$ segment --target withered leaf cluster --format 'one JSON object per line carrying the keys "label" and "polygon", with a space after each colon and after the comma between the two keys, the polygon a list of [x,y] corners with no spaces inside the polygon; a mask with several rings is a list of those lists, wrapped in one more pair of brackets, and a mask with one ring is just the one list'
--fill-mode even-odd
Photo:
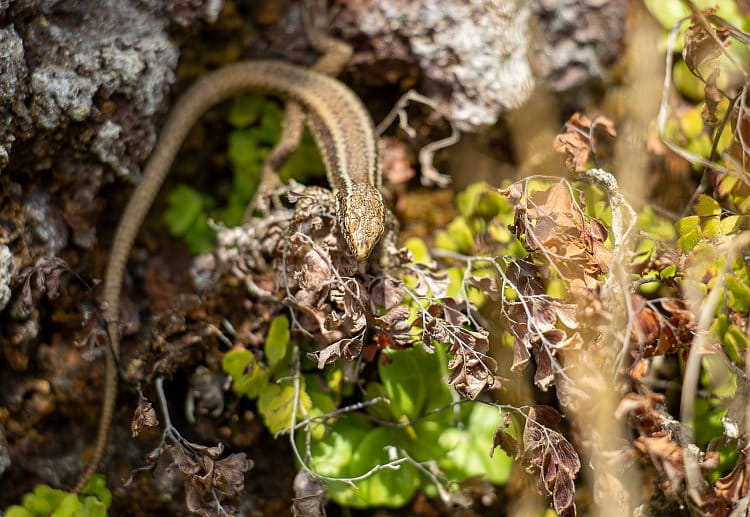
{"label": "withered leaf cluster", "polygon": [[575,112],[566,123],[564,131],[556,136],[553,142],[553,147],[555,151],[565,156],[565,166],[573,172],[581,173],[587,170],[592,156],[597,157],[597,145],[616,136],[616,132],[613,123],[605,117],[599,116],[592,121],[588,117]]}
{"label": "withered leaf cluster", "polygon": [[562,516],[576,516],[576,507],[573,501],[575,490],[574,480],[581,467],[581,463],[577,453],[573,446],[559,431],[559,426],[562,416],[551,407],[538,405],[528,409],[522,436],[522,444],[519,444],[507,430],[512,423],[507,413],[504,420],[494,433],[493,447],[500,446],[509,454],[524,464],[528,472],[538,475],[541,486],[551,495],[555,511]]}
{"label": "withered leaf cluster", "polygon": [[[719,453],[715,451],[702,452],[695,446],[685,440],[686,433],[682,425],[669,414],[664,405],[664,396],[656,393],[629,393],[621,401],[616,411],[618,417],[627,416],[630,426],[639,434],[632,444],[656,466],[661,475],[661,489],[668,495],[679,495],[686,490],[686,474],[685,459],[686,449],[691,448],[698,457],[698,464],[703,475],[717,468],[719,461]],[[704,492],[697,503],[701,511],[706,515],[725,517],[730,515],[735,504],[748,493],[748,462],[740,460],[730,473],[711,484]],[[746,457],[747,451],[742,451],[742,455]]]}
{"label": "withered leaf cluster", "polygon": [[571,191],[572,187],[568,182],[561,181],[544,190],[538,190],[531,193],[524,206],[517,208],[515,216],[514,229],[517,236],[522,239],[527,249],[536,255],[544,258],[574,294],[598,287],[600,277],[608,272],[612,257],[604,243],[607,238],[607,230],[600,222],[585,215],[581,200],[575,199]]}
{"label": "withered leaf cluster", "polygon": [[495,385],[496,380],[494,373],[497,368],[496,361],[487,355],[489,350],[488,333],[483,329],[472,330],[468,328],[469,320],[467,316],[465,303],[453,298],[442,298],[430,306],[414,324],[422,329],[422,340],[425,347],[431,349],[433,341],[448,344],[448,352],[453,355],[448,365],[451,375],[449,381],[461,395],[474,400],[482,391]]}
{"label": "withered leaf cluster", "polygon": [[657,302],[647,302],[643,297],[632,295],[632,302],[634,317],[631,323],[631,353],[634,359],[630,374],[633,379],[639,380],[647,373],[649,365],[649,358],[671,354],[681,353],[684,358],[691,345],[696,327],[693,314],[687,307],[684,301],[676,298],[663,298]]}
{"label": "withered leaf cluster", "polygon": [[[472,399],[495,382],[494,372],[497,365],[487,354],[489,347],[486,331],[472,324],[465,314],[474,308],[462,300],[446,297],[447,276],[427,266],[413,263],[413,258],[407,250],[397,250],[386,236],[368,263],[359,263],[352,257],[338,228],[334,201],[329,191],[318,188],[289,191],[288,197],[295,205],[295,210],[274,210],[269,216],[238,228],[225,230],[219,234],[219,246],[202,277],[215,278],[227,273],[244,283],[250,296],[258,301],[275,302],[278,310],[286,306],[291,309],[293,328],[316,343],[319,347],[307,355],[321,367],[341,359],[349,361],[359,357],[365,345],[375,342],[377,347],[405,348],[420,342],[420,337],[413,333],[412,326],[421,329],[421,344],[431,351],[435,342],[445,343],[452,358],[450,362],[451,382],[460,393]],[[407,287],[397,277],[400,272],[417,279],[411,292],[423,305],[418,318],[411,324],[409,308],[403,304]]]}
{"label": "withered leaf cluster", "polygon": [[722,27],[714,28],[709,25],[708,18],[715,16],[716,8],[704,9],[701,16],[693,16],[685,35],[682,54],[685,63],[693,74],[704,81],[705,105],[702,112],[702,116],[705,123],[710,126],[718,125],[719,121],[717,114],[718,106],[723,96],[717,84],[720,74],[719,59],[725,46],[730,43],[728,30]]}
{"label": "withered leaf cluster", "polygon": [[[517,183],[503,191],[517,206],[512,229],[529,253],[528,257],[507,263],[503,289],[510,286],[518,296],[502,299],[503,311],[515,340],[513,370],[518,371],[526,367],[533,353],[536,369],[534,382],[543,390],[548,389],[562,369],[559,358],[561,350],[576,350],[582,346],[583,340],[579,332],[582,304],[599,300],[603,275],[609,272],[612,255],[604,244],[608,233],[601,223],[585,214],[582,197],[573,195],[572,187],[568,182],[560,181],[547,188],[526,193],[527,183]],[[555,276],[563,281],[567,292],[565,301],[546,295],[545,279]]]}
{"label": "withered leaf cluster", "polygon": [[541,268],[529,260],[519,259],[509,264],[506,273],[508,282],[519,295],[517,299],[506,299],[502,301],[510,330],[514,337],[514,358],[511,370],[522,371],[528,366],[533,353],[536,368],[533,382],[540,388],[545,391],[554,383],[555,374],[562,370],[558,358],[558,350],[573,349],[581,346],[582,340],[579,334],[559,328],[559,323],[571,330],[577,328],[578,324],[575,318],[575,305],[567,304],[546,294],[541,279]]}
{"label": "withered leaf cluster", "polygon": [[205,517],[220,515],[237,515],[237,510],[232,504],[232,499],[240,495],[244,489],[244,474],[253,467],[253,462],[246,457],[245,453],[236,453],[219,460],[223,452],[223,445],[208,447],[187,441],[171,429],[167,429],[165,435],[171,443],[165,440],[147,455],[148,465],[135,470],[124,486],[130,485],[136,472],[153,469],[160,459],[167,461],[166,470],[178,472],[183,476],[186,505],[189,511]]}
{"label": "withered leaf cluster", "polygon": [[21,315],[28,315],[34,307],[33,292],[37,292],[41,295],[46,293],[47,298],[51,300],[55,299],[60,293],[60,285],[62,273],[71,272],[68,264],[62,259],[58,257],[40,257],[34,265],[26,268],[18,275],[13,280],[13,284],[23,286],[18,301],[18,310]]}

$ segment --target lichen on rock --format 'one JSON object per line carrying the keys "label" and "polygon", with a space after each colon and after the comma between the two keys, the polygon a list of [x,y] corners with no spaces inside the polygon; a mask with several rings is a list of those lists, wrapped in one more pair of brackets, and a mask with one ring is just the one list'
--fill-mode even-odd
{"label": "lichen on rock", "polygon": [[[340,28],[348,38],[358,34],[367,38],[370,49],[360,51],[354,58],[354,63],[381,61],[376,68],[394,68],[394,62],[414,60],[424,77],[419,89],[439,102],[449,117],[462,129],[473,130],[494,124],[505,110],[520,106],[529,96],[534,86],[532,71],[527,58],[530,11],[530,2],[514,0],[487,2],[483,0],[408,1],[404,0],[371,1],[365,2],[352,2],[340,19]],[[390,77],[381,70],[381,77]]]}
{"label": "lichen on rock", "polygon": [[10,300],[11,296],[10,282],[13,274],[13,258],[9,248],[4,245],[0,245],[0,311],[2,311],[7,305]]}

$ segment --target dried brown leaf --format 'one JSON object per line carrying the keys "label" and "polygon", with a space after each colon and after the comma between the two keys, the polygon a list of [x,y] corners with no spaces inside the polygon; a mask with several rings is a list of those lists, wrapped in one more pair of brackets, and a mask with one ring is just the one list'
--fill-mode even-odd
{"label": "dried brown leaf", "polygon": [[718,65],[709,75],[706,81],[704,90],[705,102],[702,112],[702,119],[707,126],[715,126],[719,124],[720,120],[717,114],[720,102],[724,98],[717,84],[720,73]]}
{"label": "dried brown leaf", "polygon": [[133,437],[138,437],[144,427],[153,427],[159,424],[155,411],[151,403],[139,392],[139,401],[135,411],[133,419],[131,423],[131,433]]}
{"label": "dried brown leaf", "polygon": [[571,507],[575,493],[575,486],[572,477],[566,472],[559,471],[554,482],[553,499],[553,504],[555,509],[559,514]]}
{"label": "dried brown leaf", "polygon": [[320,480],[311,478],[304,469],[300,469],[296,474],[293,485],[295,496],[292,503],[292,514],[296,517],[323,517],[325,514],[325,506],[329,499],[326,485]]}
{"label": "dried brown leaf", "polygon": [[523,433],[523,460],[529,472],[538,472],[542,483],[553,497],[553,504],[558,514],[575,514],[575,507],[573,501],[575,490],[574,480],[581,467],[580,459],[574,448],[556,428],[562,416],[553,409],[547,406],[533,406],[528,413]]}
{"label": "dried brown leaf", "polygon": [[[692,21],[685,34],[684,45],[682,53],[684,61],[693,74],[697,75],[698,77],[702,76],[700,68],[707,63],[715,61],[721,54],[722,48],[716,40],[706,29],[702,22],[697,19],[697,17],[693,17]],[[717,30],[716,33],[723,45],[727,40],[727,32],[722,30]],[[704,9],[704,15],[715,15],[715,9]]]}
{"label": "dried brown leaf", "polygon": [[747,496],[750,489],[750,476],[748,475],[747,462],[742,455],[736,466],[730,473],[719,479],[714,484],[714,492],[723,498],[732,505],[742,498]]}
{"label": "dried brown leaf", "polygon": [[593,122],[588,117],[575,112],[566,123],[564,132],[556,136],[553,142],[553,149],[565,156],[565,164],[568,169],[578,173],[586,171],[588,167],[589,158],[594,147],[599,144],[600,137],[609,138],[616,136],[614,125],[610,120],[602,116],[596,117]]}
{"label": "dried brown leaf", "polygon": [[521,456],[521,449],[517,441],[507,430],[507,426],[505,426],[501,423],[496,429],[493,435],[493,445],[490,451],[490,457],[493,457],[494,451],[497,446],[501,447],[508,455],[516,460],[519,460]]}

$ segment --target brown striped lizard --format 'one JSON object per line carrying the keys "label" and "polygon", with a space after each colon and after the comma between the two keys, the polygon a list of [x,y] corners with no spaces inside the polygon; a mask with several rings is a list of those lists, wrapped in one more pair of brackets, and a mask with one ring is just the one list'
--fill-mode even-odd
{"label": "brown striped lizard", "polygon": [[[187,133],[204,112],[216,104],[242,92],[259,90],[276,95],[288,101],[281,141],[277,145],[262,172],[261,187],[267,190],[275,181],[275,170],[295,148],[300,136],[303,120],[307,123],[321,152],[329,183],[335,195],[337,219],[343,235],[353,256],[360,261],[366,260],[378,242],[384,230],[386,211],[380,191],[381,173],[377,155],[377,140],[369,114],[355,94],[339,81],[327,75],[337,72],[345,44],[312,32],[310,37],[314,46],[326,52],[312,70],[274,60],[245,61],[223,67],[201,78],[177,101],[161,131],[158,142],[145,168],[142,180],[133,192],[117,227],[104,280],[105,319],[110,343],[106,356],[105,392],[96,442],[91,460],[76,486],[78,492],[96,470],[105,450],[116,399],[120,345],[119,313],[122,282],[127,259],[139,229],[153,202]],[[350,56],[346,49],[345,60]]]}

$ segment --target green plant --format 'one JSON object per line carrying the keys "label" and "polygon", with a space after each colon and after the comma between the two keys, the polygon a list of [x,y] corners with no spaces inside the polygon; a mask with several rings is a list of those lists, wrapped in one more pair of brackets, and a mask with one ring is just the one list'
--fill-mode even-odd
{"label": "green plant", "polygon": [[[447,361],[444,352],[429,353],[420,348],[389,351],[378,363],[378,380],[366,384],[366,400],[376,403],[368,406],[367,413],[332,417],[326,416],[339,405],[342,390],[340,367],[329,367],[322,378],[313,374],[303,374],[297,404],[300,416],[310,423],[309,433],[299,432],[295,438],[299,451],[310,451],[304,462],[316,475],[328,481],[330,496],[339,504],[356,507],[381,506],[402,507],[420,487],[431,497],[447,486],[477,475],[497,484],[505,483],[510,471],[511,461],[502,451],[491,458],[486,453],[492,448],[492,435],[499,422],[500,416],[497,409],[477,403],[454,408],[452,395],[444,379]],[[223,363],[225,371],[232,377],[234,390],[258,401],[258,409],[270,431],[276,433],[286,430],[290,425],[294,396],[288,361],[288,335],[277,329],[287,328],[283,317],[274,320],[264,347],[266,362],[260,361],[248,350],[233,350],[226,355]]]}
{"label": "green plant", "polygon": [[111,493],[106,486],[105,478],[100,475],[95,475],[88,481],[79,494],[67,492],[51,488],[46,485],[37,485],[33,491],[23,496],[21,505],[11,506],[5,510],[5,517],[105,517],[112,500]]}
{"label": "green plant", "polygon": [[[229,134],[227,154],[233,171],[232,182],[227,190],[229,193],[223,207],[212,197],[186,184],[178,184],[167,196],[167,207],[162,218],[172,236],[183,238],[191,251],[196,254],[212,250],[216,232],[208,221],[215,221],[229,227],[240,225],[245,212],[257,189],[262,166],[279,137],[283,112],[277,104],[260,95],[239,96],[234,100],[228,120],[235,129]],[[279,172],[281,179],[285,181],[291,178],[303,181],[323,176],[325,171],[317,149],[309,133],[305,132],[300,146],[290,157]]]}

